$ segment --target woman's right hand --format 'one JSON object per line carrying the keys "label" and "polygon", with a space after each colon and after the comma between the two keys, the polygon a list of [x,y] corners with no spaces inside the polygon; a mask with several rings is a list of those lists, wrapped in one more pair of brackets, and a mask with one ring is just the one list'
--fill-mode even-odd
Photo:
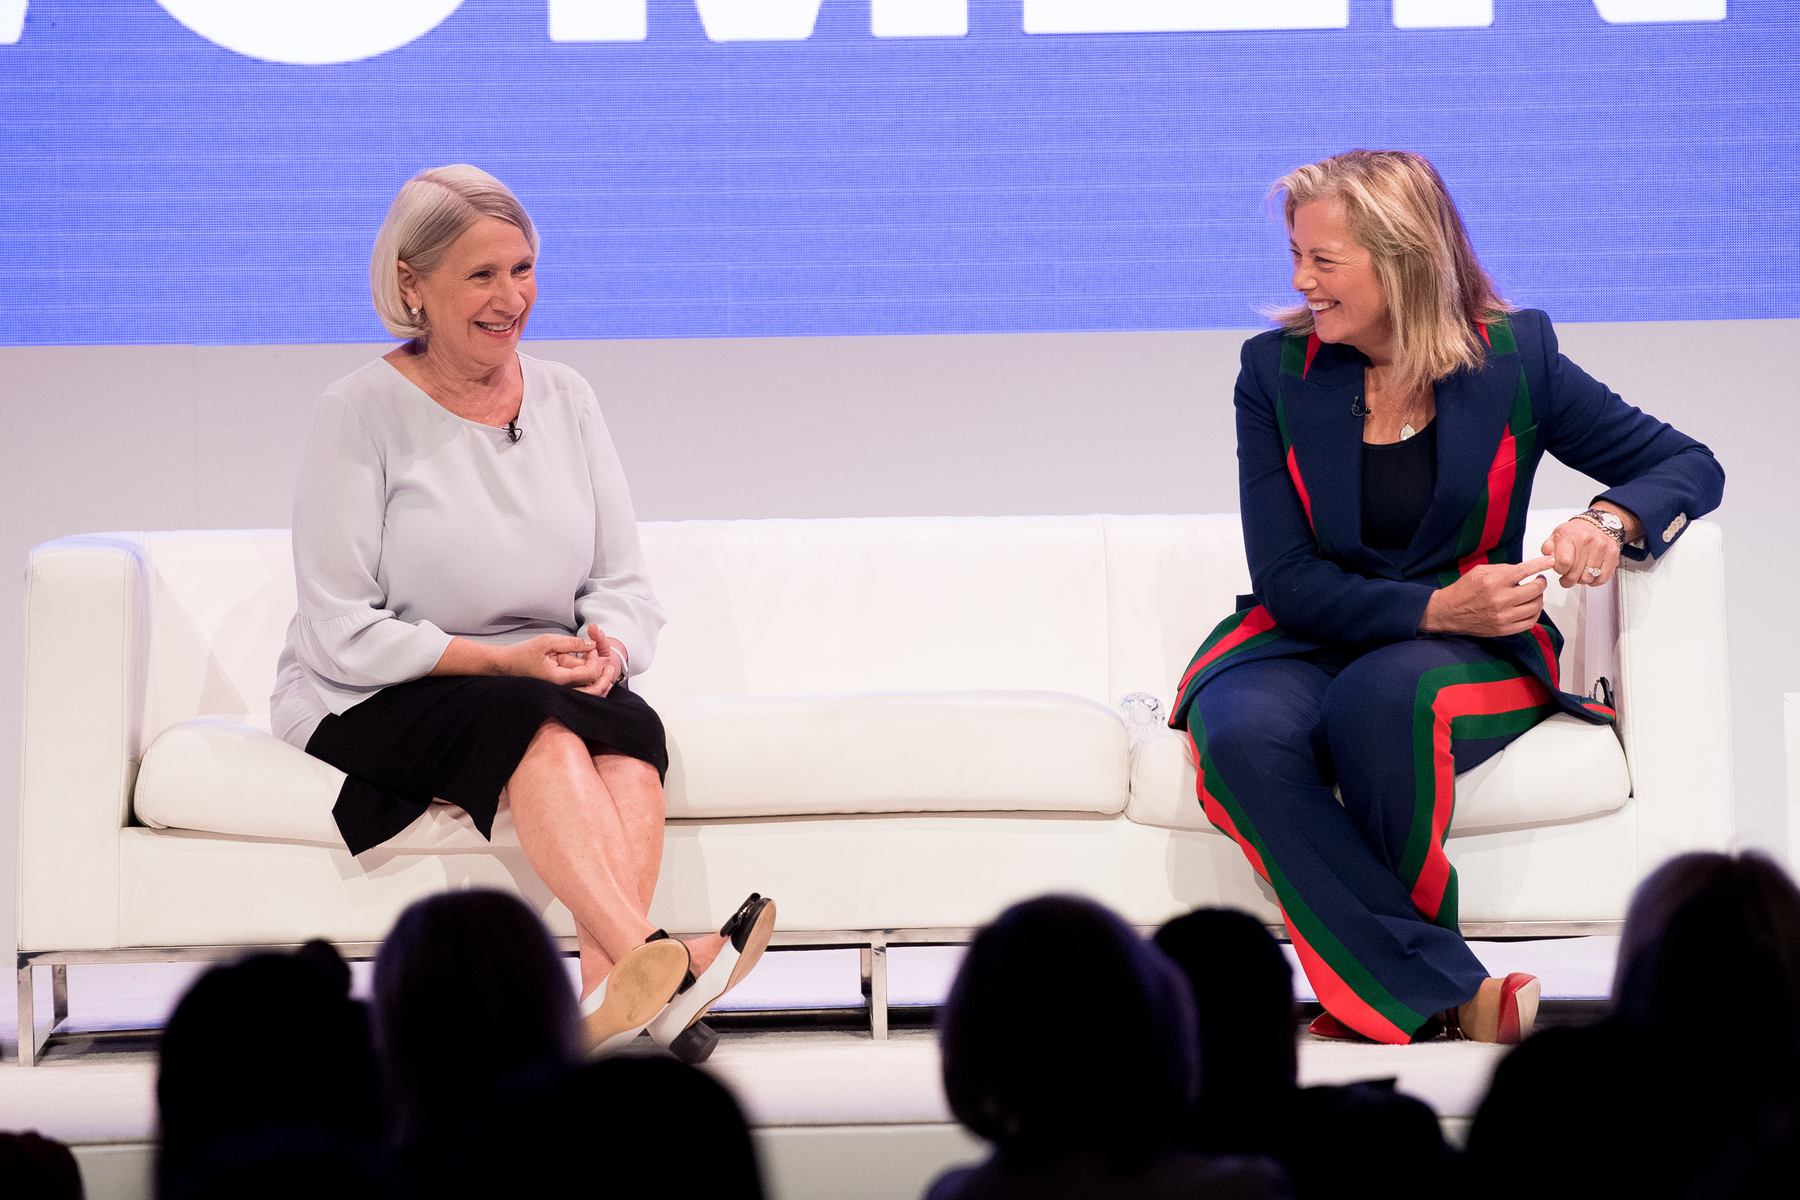
{"label": "woman's right hand", "polygon": [[600,678],[607,656],[604,646],[598,646],[590,639],[565,635],[546,634],[512,645],[496,645],[454,636],[430,674],[434,676],[459,676],[488,675],[539,678],[562,686],[585,687]]}
{"label": "woman's right hand", "polygon": [[546,634],[504,648],[505,665],[509,668],[500,673],[541,679],[560,685],[580,688],[593,683],[600,677],[606,658],[605,648],[587,638]]}
{"label": "woman's right hand", "polygon": [[1484,637],[1503,637],[1529,630],[1543,610],[1543,595],[1548,585],[1540,573],[1555,566],[1555,558],[1544,555],[1521,564],[1486,564],[1475,566],[1454,583],[1432,594],[1420,625],[1421,632],[1457,634]]}

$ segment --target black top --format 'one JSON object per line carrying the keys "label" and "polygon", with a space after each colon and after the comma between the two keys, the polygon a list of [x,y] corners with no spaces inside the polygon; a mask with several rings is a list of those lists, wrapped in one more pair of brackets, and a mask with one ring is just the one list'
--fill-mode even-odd
{"label": "black top", "polygon": [[1437,464],[1437,425],[1435,420],[1411,438],[1391,444],[1362,444],[1362,542],[1372,549],[1402,549],[1409,545],[1430,505],[1435,487]]}

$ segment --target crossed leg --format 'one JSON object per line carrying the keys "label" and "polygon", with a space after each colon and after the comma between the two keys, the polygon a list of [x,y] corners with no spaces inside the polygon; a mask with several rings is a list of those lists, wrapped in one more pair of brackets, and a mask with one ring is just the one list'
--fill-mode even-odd
{"label": "crossed leg", "polygon": [[[525,855],[551,892],[571,910],[577,927],[583,998],[595,989],[622,955],[640,944],[656,930],[647,917],[661,862],[663,839],[663,793],[656,769],[638,759],[616,754],[591,755],[584,740],[553,718],[541,724],[504,790]],[[722,941],[715,935],[689,944],[696,975],[715,959]]]}
{"label": "crossed leg", "polygon": [[[649,911],[660,870],[664,841],[664,798],[661,782],[654,767],[638,759],[614,753],[604,753],[592,757],[593,768],[613,802],[620,835],[618,845],[632,848],[627,870],[634,870],[642,914]],[[698,977],[711,965],[726,941],[715,932],[688,941],[692,972]]]}

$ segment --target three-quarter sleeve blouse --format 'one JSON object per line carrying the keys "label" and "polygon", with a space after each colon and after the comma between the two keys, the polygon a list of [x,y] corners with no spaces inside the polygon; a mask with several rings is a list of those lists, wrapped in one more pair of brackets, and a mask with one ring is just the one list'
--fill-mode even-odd
{"label": "three-quarter sleeve blouse", "polygon": [[434,401],[383,358],[331,385],[320,402],[300,473],[292,522],[297,602],[270,703],[274,734],[303,749],[327,712],[341,714],[383,688],[429,675],[453,636],[494,644],[514,644],[545,633],[578,634],[591,622],[624,645],[633,675],[649,666],[664,618],[648,581],[628,488],[592,388],[572,369],[519,354],[525,387],[515,443],[506,431],[460,418]]}

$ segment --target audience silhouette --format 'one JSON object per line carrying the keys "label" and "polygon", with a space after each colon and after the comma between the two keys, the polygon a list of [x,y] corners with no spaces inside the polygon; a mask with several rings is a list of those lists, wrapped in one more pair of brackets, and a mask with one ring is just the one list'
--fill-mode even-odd
{"label": "audience silhouette", "polygon": [[1190,1148],[1212,1154],[1258,1154],[1281,1163],[1299,1200],[1378,1195],[1391,1200],[1442,1196],[1453,1182],[1455,1157],[1444,1143],[1435,1113],[1423,1102],[1394,1090],[1393,1080],[1373,1080],[1338,1086],[1297,1087],[1296,1029],[1291,966],[1273,937],[1255,918],[1235,909],[1203,908],[1170,921],[1153,940],[1188,977],[1198,1021],[1202,1087],[1183,1140]]}
{"label": "audience silhouette", "polygon": [[[1629,908],[1614,979],[1612,1016],[1590,1028],[1545,1029],[1502,1061],[1471,1131],[1467,1159],[1468,1183],[1476,1196],[1498,1196],[1529,1176],[1539,1196],[1629,1195],[1647,1197],[1770,1195],[1793,1188],[1795,1101],[1800,1092],[1800,892],[1781,868],[1760,854],[1689,853],[1666,862],[1640,885]],[[1760,1189],[1770,1175],[1785,1182],[1773,1192]]]}
{"label": "audience silhouette", "polygon": [[374,1039],[393,1119],[393,1134],[402,1163],[424,1191],[441,1190],[445,1165],[455,1156],[459,1140],[501,1091],[523,1079],[553,1071],[574,1061],[579,1047],[575,994],[563,960],[543,923],[518,897],[498,891],[478,889],[437,894],[415,903],[402,913],[382,946],[376,963],[373,1002]]}
{"label": "audience silhouette", "polygon": [[371,1161],[382,1133],[380,1090],[365,1009],[350,997],[350,970],[330,945],[314,941],[292,955],[263,954],[207,971],[189,990],[173,1012],[163,1036],[156,1091],[161,1130],[158,1170],[159,1192],[165,1197],[214,1194],[213,1169],[223,1160],[248,1173],[262,1156],[328,1153],[341,1160]]}
{"label": "audience silhouette", "polygon": [[1265,1159],[1208,1157],[1178,1145],[1201,1080],[1193,1003],[1181,974],[1159,951],[1104,907],[1077,897],[1048,896],[1015,905],[977,935],[956,977],[939,1025],[943,1078],[950,1107],[963,1126],[994,1145],[994,1154],[982,1165],[948,1172],[932,1186],[928,1200],[997,1200],[1004,1197],[1285,1197],[1287,1190],[1279,1168]]}
{"label": "audience silhouette", "polygon": [[[1621,940],[1610,1016],[1588,1028],[1545,1028],[1500,1061],[1459,1169],[1431,1109],[1383,1081],[1299,1088],[1291,966],[1258,920],[1233,909],[1197,909],[1145,939],[1098,903],[1053,895],[1014,905],[975,937],[939,1018],[944,1089],[957,1120],[993,1147],[986,1162],[939,1176],[926,1200],[1240,1198],[1503,1196],[1526,1180],[1539,1197],[1621,1195],[1678,1200],[1740,1200],[1789,1192],[1800,1175],[1800,889],[1765,856],[1691,853],[1669,860],[1637,889]],[[372,1014],[350,996],[350,971],[330,945],[314,941],[292,955],[262,954],[207,971],[180,1001],[165,1030],[156,1092],[161,1125],[157,1185],[164,1200],[236,1197],[546,1196],[567,1187],[569,1153],[619,1155],[665,1143],[674,1120],[687,1154],[658,1195],[757,1200],[763,1195],[754,1146],[738,1104],[711,1075],[661,1054],[578,1064],[575,996],[563,959],[539,918],[512,894],[483,890],[440,894],[411,905],[392,928],[376,964]],[[18,1197],[80,1197],[81,1178],[68,1148],[33,1134],[0,1134],[0,1188]]]}
{"label": "audience silhouette", "polygon": [[483,1200],[505,1195],[552,1197],[567,1191],[569,1148],[615,1146],[620,1157],[666,1142],[672,1116],[678,1115],[684,1154],[678,1170],[645,1191],[665,1200],[761,1200],[762,1191],[756,1157],[745,1120],[730,1092],[703,1071],[665,1056],[619,1056],[522,1081],[499,1096],[453,1173],[452,1197]]}
{"label": "audience silhouette", "polygon": [[69,1148],[60,1142],[43,1137],[34,1131],[0,1133],[0,1193],[12,1200],[82,1200],[85,1193],[78,1166]]}
{"label": "audience silhouette", "polygon": [[1190,986],[1198,1021],[1202,1087],[1184,1139],[1190,1147],[1207,1153],[1281,1155],[1296,1091],[1297,1068],[1292,969],[1279,945],[1259,921],[1238,909],[1202,908],[1168,922],[1155,934],[1154,942],[1184,973]]}

